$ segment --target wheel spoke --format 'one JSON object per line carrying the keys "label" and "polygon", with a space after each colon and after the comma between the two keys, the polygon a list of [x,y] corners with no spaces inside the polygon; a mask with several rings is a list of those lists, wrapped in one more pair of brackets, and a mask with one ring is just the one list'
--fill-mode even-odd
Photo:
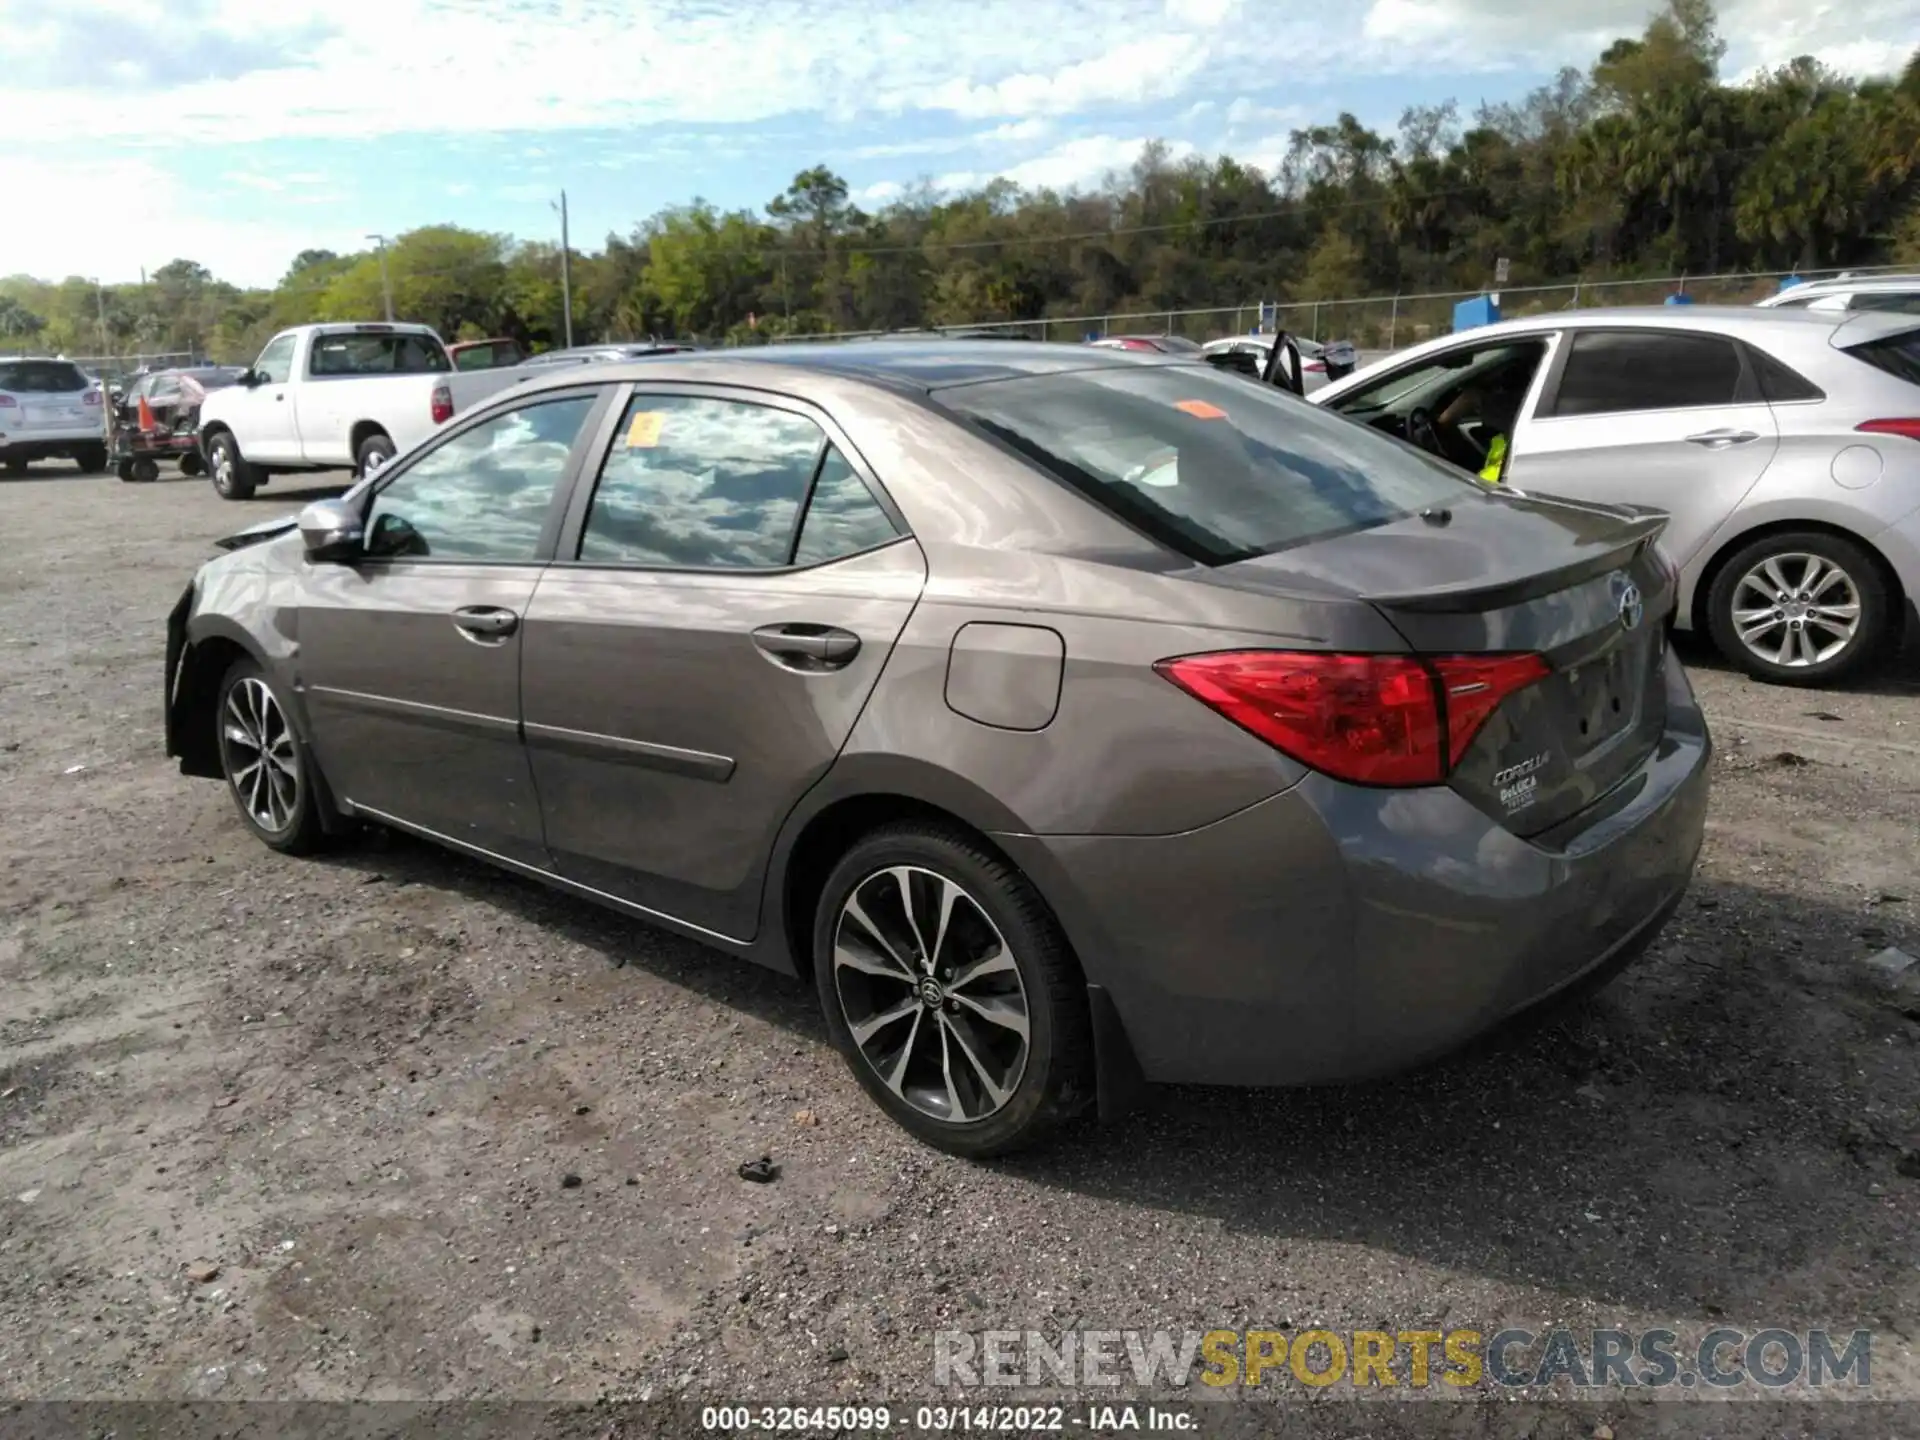
{"label": "wheel spoke", "polygon": [[990,952],[958,970],[946,986],[951,991],[957,991],[981,979],[994,974],[1018,973],[1011,954],[1002,946],[997,944]]}
{"label": "wheel spoke", "polygon": [[967,1043],[965,1037],[958,1026],[946,1016],[941,1016],[941,1023],[943,1028],[969,1064],[977,1079],[996,1109],[1004,1105],[1009,1097],[1009,1092],[1002,1089],[980,1058]]}
{"label": "wheel spoke", "polygon": [[950,1027],[943,1024],[939,1030],[941,1046],[941,1063],[945,1092],[949,1107],[948,1115],[950,1119],[964,1120],[968,1118],[955,1085],[953,1073],[950,1037]]}
{"label": "wheel spoke", "polygon": [[1795,592],[1810,598],[1818,594],[1840,572],[1829,568],[1823,560],[1816,556],[1809,556],[1805,559],[1800,582]]}
{"label": "wheel spoke", "polygon": [[913,1020],[905,1042],[894,1061],[882,1077],[888,1089],[905,1100],[903,1085],[905,1075],[912,1058],[923,1019],[927,1011],[922,1007],[915,1007]]}
{"label": "wheel spoke", "polygon": [[904,971],[890,958],[865,955],[842,942],[836,945],[834,952],[834,962],[837,967],[855,970],[865,974],[905,984],[914,984],[914,977]]}
{"label": "wheel spoke", "polygon": [[932,947],[927,953],[928,969],[937,973],[952,913],[956,900],[961,894],[959,887],[939,878],[940,897],[936,931]]}
{"label": "wheel spoke", "polygon": [[952,998],[989,1023],[1016,1034],[1024,1043],[1029,1037],[1028,1018],[1023,1006],[1006,1003],[1006,997],[997,997],[984,1001],[962,994],[953,993]]}
{"label": "wheel spoke", "polygon": [[931,955],[925,936],[920,927],[912,895],[912,872],[904,867],[894,867],[889,873],[898,888],[900,903],[920,959],[919,969],[930,972],[932,967]]}
{"label": "wheel spoke", "polygon": [[910,980],[914,978],[916,973],[913,966],[903,957],[884,933],[868,914],[860,902],[857,888],[846,904],[843,916],[852,918],[867,934],[899,971],[901,976]]}
{"label": "wheel spoke", "polygon": [[1794,588],[1786,576],[1782,564],[1783,557],[1776,556],[1768,558],[1759,568],[1773,588],[1771,592],[1773,598],[1780,599],[1792,593]]}
{"label": "wheel spoke", "polygon": [[924,1007],[915,995],[885,1011],[876,1014],[850,1027],[855,1042],[865,1047],[880,1030],[910,1016],[922,1013]]}

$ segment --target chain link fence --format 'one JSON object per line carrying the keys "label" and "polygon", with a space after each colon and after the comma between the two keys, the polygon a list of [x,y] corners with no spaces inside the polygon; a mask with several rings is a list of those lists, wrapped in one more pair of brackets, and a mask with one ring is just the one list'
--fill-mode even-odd
{"label": "chain link fence", "polygon": [[[1455,304],[1490,292],[1476,289],[1278,303],[1274,308],[1279,328],[1319,341],[1343,340],[1354,344],[1367,359],[1451,332]],[[1756,272],[1614,280],[1582,280],[1530,286],[1509,286],[1496,289],[1503,318],[1519,318],[1556,310],[1590,307],[1663,304],[1671,295],[1686,294],[1694,303],[1750,305],[1776,292],[1790,274],[1808,280],[1844,273],[1864,276],[1900,267],[1860,267],[1850,271]],[[1049,317],[1023,321],[985,320],[939,327],[944,331],[985,333],[1045,341],[1072,342],[1123,334],[1180,336],[1198,342],[1251,332],[1261,323],[1262,305],[1255,303],[1240,306]],[[773,337],[773,344],[812,340],[874,338],[888,331],[850,331]]]}

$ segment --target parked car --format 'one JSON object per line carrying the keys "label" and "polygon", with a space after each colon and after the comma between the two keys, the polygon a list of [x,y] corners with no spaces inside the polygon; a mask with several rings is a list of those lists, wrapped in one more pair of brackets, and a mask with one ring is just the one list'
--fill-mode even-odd
{"label": "parked car", "polygon": [[1810,309],[1825,312],[1851,310],[1885,311],[1920,316],[1920,275],[1878,277],[1857,276],[1807,282],[1776,293],[1758,302],[1760,308]]}
{"label": "parked car", "polygon": [[116,386],[110,392],[108,442],[117,474],[122,481],[148,483],[158,479],[161,460],[177,461],[182,474],[193,476],[204,472],[204,462],[199,451],[198,429],[201,410],[207,393],[236,384],[244,371],[238,367],[205,366],[142,372],[124,388]]}
{"label": "parked car", "polygon": [[241,536],[197,573],[168,620],[165,743],[187,774],[225,779],[244,821],[266,845],[298,854],[364,820],[394,826],[814,983],[834,1039],[877,1104],[920,1137],[964,1155],[1009,1149],[1100,1097],[1111,1111],[1136,1079],[1261,1084],[1335,1080],[1395,1069],[1447,1049],[1544,997],[1603,980],[1651,941],[1683,895],[1702,839],[1711,743],[1666,631],[1676,579],[1656,546],[1664,518],[1516,496],[1208,363],[1036,343],[771,346],[542,376],[476,410],[338,499]]}
{"label": "parked car", "polygon": [[1706,632],[1733,664],[1764,680],[1804,686],[1835,682],[1882,657],[1915,617],[1920,575],[1920,327],[1911,316],[1690,305],[1559,312],[1501,323],[1426,342],[1321,390],[1312,401],[1372,425],[1470,470],[1486,465],[1494,433],[1510,435],[1501,479],[1542,495],[1656,507],[1672,515],[1665,543],[1681,569],[1677,626]]}
{"label": "parked car", "polygon": [[0,358],[0,464],[9,475],[23,474],[35,459],[66,458],[77,462],[82,473],[94,474],[106,469],[107,457],[105,410],[101,387],[69,360],[42,357]]}
{"label": "parked car", "polygon": [[366,323],[306,325],[276,335],[235,385],[208,395],[201,412],[200,447],[215,488],[226,499],[244,500],[273,475],[350,467],[362,476],[422,440],[456,414],[514,382],[511,369],[457,374],[442,342],[432,329],[420,325]]}
{"label": "parked car", "polygon": [[511,368],[522,364],[527,357],[518,343],[511,339],[496,338],[455,343],[446,347],[456,370],[465,371]]}
{"label": "parked car", "polygon": [[689,344],[652,341],[581,346],[544,352],[530,358],[525,364],[529,367],[606,363],[693,352],[698,348]]}
{"label": "parked car", "polygon": [[[1290,336],[1299,351],[1301,389],[1299,393],[1311,395],[1332,381],[1353,372],[1359,356],[1349,342],[1322,343],[1305,337]],[[1243,356],[1248,363],[1246,367],[1250,373],[1263,373],[1267,364],[1275,337],[1270,335],[1240,335],[1220,338],[1202,345],[1202,352],[1210,357]]]}
{"label": "parked car", "polygon": [[1117,349],[1143,353],[1153,353],[1173,355],[1191,355],[1201,352],[1201,345],[1184,337],[1169,335],[1126,335],[1122,336],[1106,336],[1086,343],[1096,348]]}

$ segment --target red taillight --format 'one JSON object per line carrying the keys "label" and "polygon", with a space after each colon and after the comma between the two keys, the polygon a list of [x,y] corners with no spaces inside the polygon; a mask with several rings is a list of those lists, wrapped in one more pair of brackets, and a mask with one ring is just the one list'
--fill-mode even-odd
{"label": "red taillight", "polygon": [[1534,654],[1440,657],[1432,662],[1443,688],[1449,736],[1449,766],[1457,765],[1479,731],[1506,697],[1544,678],[1549,672],[1545,661]]}
{"label": "red taillight", "polygon": [[100,393],[95,391],[89,391],[85,394],[83,403],[86,405],[97,406],[103,402]]}
{"label": "red taillight", "polygon": [[1304,362],[1303,368],[1306,373],[1326,374],[1326,367],[1324,362],[1317,360]]}
{"label": "red taillight", "polygon": [[1856,426],[1856,431],[1865,433],[1894,435],[1920,441],[1920,418],[1888,418],[1865,421]]}
{"label": "red taillight", "polygon": [[12,395],[0,393],[0,408],[16,407],[18,403]]}
{"label": "red taillight", "polygon": [[[1251,651],[1206,654],[1159,662],[1156,669],[1169,680],[1238,725],[1298,761],[1335,778],[1375,786],[1418,786],[1439,784],[1504,697],[1547,674],[1545,662],[1533,655],[1443,657],[1428,664],[1414,657],[1327,654],[1311,652]],[[1446,739],[1442,739],[1443,689]]]}
{"label": "red taillight", "polygon": [[431,395],[431,417],[434,424],[444,423],[454,415],[454,407],[449,386],[440,385],[433,388]]}

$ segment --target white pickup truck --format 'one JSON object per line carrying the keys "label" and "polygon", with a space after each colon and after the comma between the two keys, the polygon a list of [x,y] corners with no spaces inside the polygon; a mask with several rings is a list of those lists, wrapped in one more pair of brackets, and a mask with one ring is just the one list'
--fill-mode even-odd
{"label": "white pickup truck", "polygon": [[276,334],[238,383],[209,393],[199,416],[199,445],[215,488],[225,499],[242,500],[274,474],[348,468],[361,477],[430,435],[453,416],[522,378],[515,368],[457,372],[441,339],[430,327],[395,323],[308,324]]}

